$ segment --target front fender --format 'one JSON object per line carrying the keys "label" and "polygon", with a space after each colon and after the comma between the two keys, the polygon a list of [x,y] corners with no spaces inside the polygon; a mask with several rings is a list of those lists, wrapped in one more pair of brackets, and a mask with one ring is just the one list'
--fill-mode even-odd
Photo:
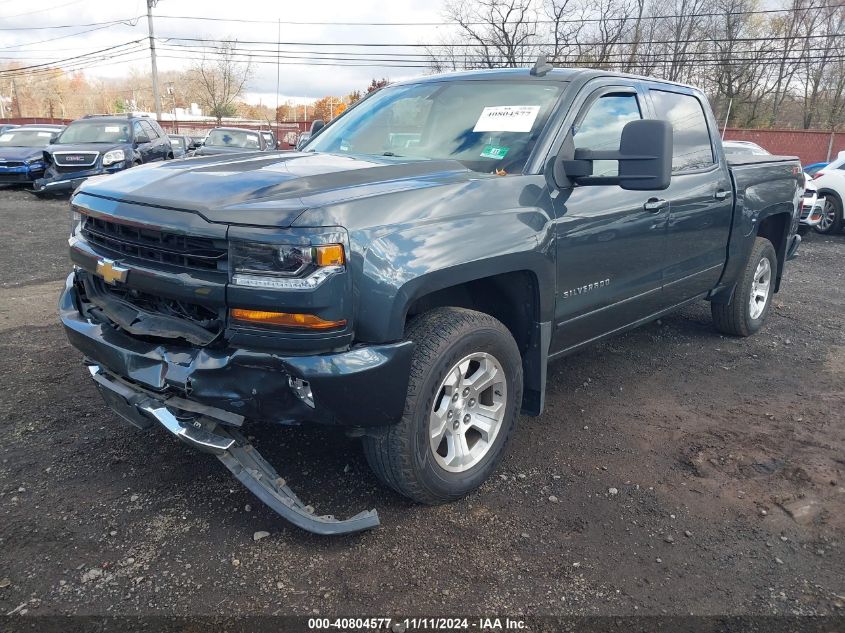
{"label": "front fender", "polygon": [[[548,215],[540,209],[524,209],[512,211],[449,218],[442,221],[411,226],[374,239],[366,249],[359,280],[356,286],[358,308],[356,338],[365,341],[394,341],[402,338],[408,308],[419,298],[433,292],[468,282],[515,271],[529,271],[535,275],[539,289],[554,288],[555,271],[554,254],[551,248],[552,224]],[[552,319],[554,293],[540,292],[538,297],[539,321]]]}

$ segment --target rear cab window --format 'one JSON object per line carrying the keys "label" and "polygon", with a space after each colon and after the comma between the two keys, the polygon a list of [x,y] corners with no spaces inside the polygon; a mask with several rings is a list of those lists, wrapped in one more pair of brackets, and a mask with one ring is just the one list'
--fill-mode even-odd
{"label": "rear cab window", "polygon": [[712,142],[703,107],[699,99],[690,94],[651,88],[649,92],[657,118],[671,122],[673,129],[673,152],[672,173],[677,174],[711,168],[715,163]]}

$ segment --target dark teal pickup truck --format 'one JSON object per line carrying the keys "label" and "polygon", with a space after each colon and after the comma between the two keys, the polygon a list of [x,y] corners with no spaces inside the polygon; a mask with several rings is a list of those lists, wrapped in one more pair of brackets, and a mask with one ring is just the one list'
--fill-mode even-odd
{"label": "dark teal pickup truck", "polygon": [[542,413],[548,363],[599,339],[645,323],[693,301],[708,300],[718,331],[744,337],[762,328],[786,264],[799,246],[797,209],[803,190],[802,168],[795,157],[751,156],[726,162],[714,117],[702,92],[688,86],[594,70],[550,68],[539,61],[535,68],[461,73],[394,84],[371,95],[317,132],[301,151],[211,156],[144,166],[85,183],[73,196],[70,254],[74,267],[60,301],[61,322],[111,408],[136,427],[163,426],[183,442],[215,455],[258,497],[291,522],[317,533],[339,533],[367,529],[379,524],[374,509],[344,520],[317,514],[300,500],[246,438],[250,425],[332,424],[362,439],[367,459],[384,484],[420,503],[454,500],[476,489],[497,468],[520,415]]}

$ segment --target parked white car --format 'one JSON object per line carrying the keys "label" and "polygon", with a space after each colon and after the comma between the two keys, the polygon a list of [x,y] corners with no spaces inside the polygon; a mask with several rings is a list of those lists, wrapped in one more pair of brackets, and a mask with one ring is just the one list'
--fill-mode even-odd
{"label": "parked white car", "polygon": [[811,227],[815,228],[820,224],[824,216],[825,197],[819,194],[816,186],[809,175],[806,175],[805,191],[802,200],[801,207],[799,231]]}
{"label": "parked white car", "polygon": [[816,231],[826,234],[832,234],[840,232],[843,227],[843,200],[845,200],[845,151],[839,153],[838,158],[817,173],[811,182],[816,187],[818,195],[824,197],[825,201],[822,217],[818,225],[814,227]]}

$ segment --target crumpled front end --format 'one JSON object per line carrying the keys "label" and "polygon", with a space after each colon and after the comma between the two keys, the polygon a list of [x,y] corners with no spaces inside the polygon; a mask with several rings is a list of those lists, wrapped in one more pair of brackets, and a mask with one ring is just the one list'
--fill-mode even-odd
{"label": "crumpled front end", "polygon": [[[375,511],[367,511],[345,521],[315,515],[284,484],[283,480],[246,439],[245,428],[258,423],[289,424],[318,423],[356,428],[355,433],[363,433],[363,427],[394,423],[402,417],[412,354],[410,341],[365,346],[355,341],[351,278],[342,264],[344,235],[342,229],[263,229],[210,222],[198,213],[116,201],[85,194],[85,187],[73,197],[70,257],[74,265],[59,303],[60,317],[70,343],[80,351],[95,383],[112,410],[138,429],[162,427],[184,443],[217,456],[244,485],[281,515],[307,530],[328,534],[362,530],[379,524]],[[315,257],[336,259],[291,265],[303,274],[270,278],[270,270],[259,271],[267,251],[278,254],[279,244],[309,244],[315,241],[332,247],[314,246]],[[265,324],[260,320],[264,314],[311,315],[319,325],[330,324],[328,329],[306,330],[297,321]],[[259,317],[250,323],[238,319],[238,310]],[[284,252],[298,254],[302,248],[285,248]],[[329,272],[315,277],[323,263]]]}

